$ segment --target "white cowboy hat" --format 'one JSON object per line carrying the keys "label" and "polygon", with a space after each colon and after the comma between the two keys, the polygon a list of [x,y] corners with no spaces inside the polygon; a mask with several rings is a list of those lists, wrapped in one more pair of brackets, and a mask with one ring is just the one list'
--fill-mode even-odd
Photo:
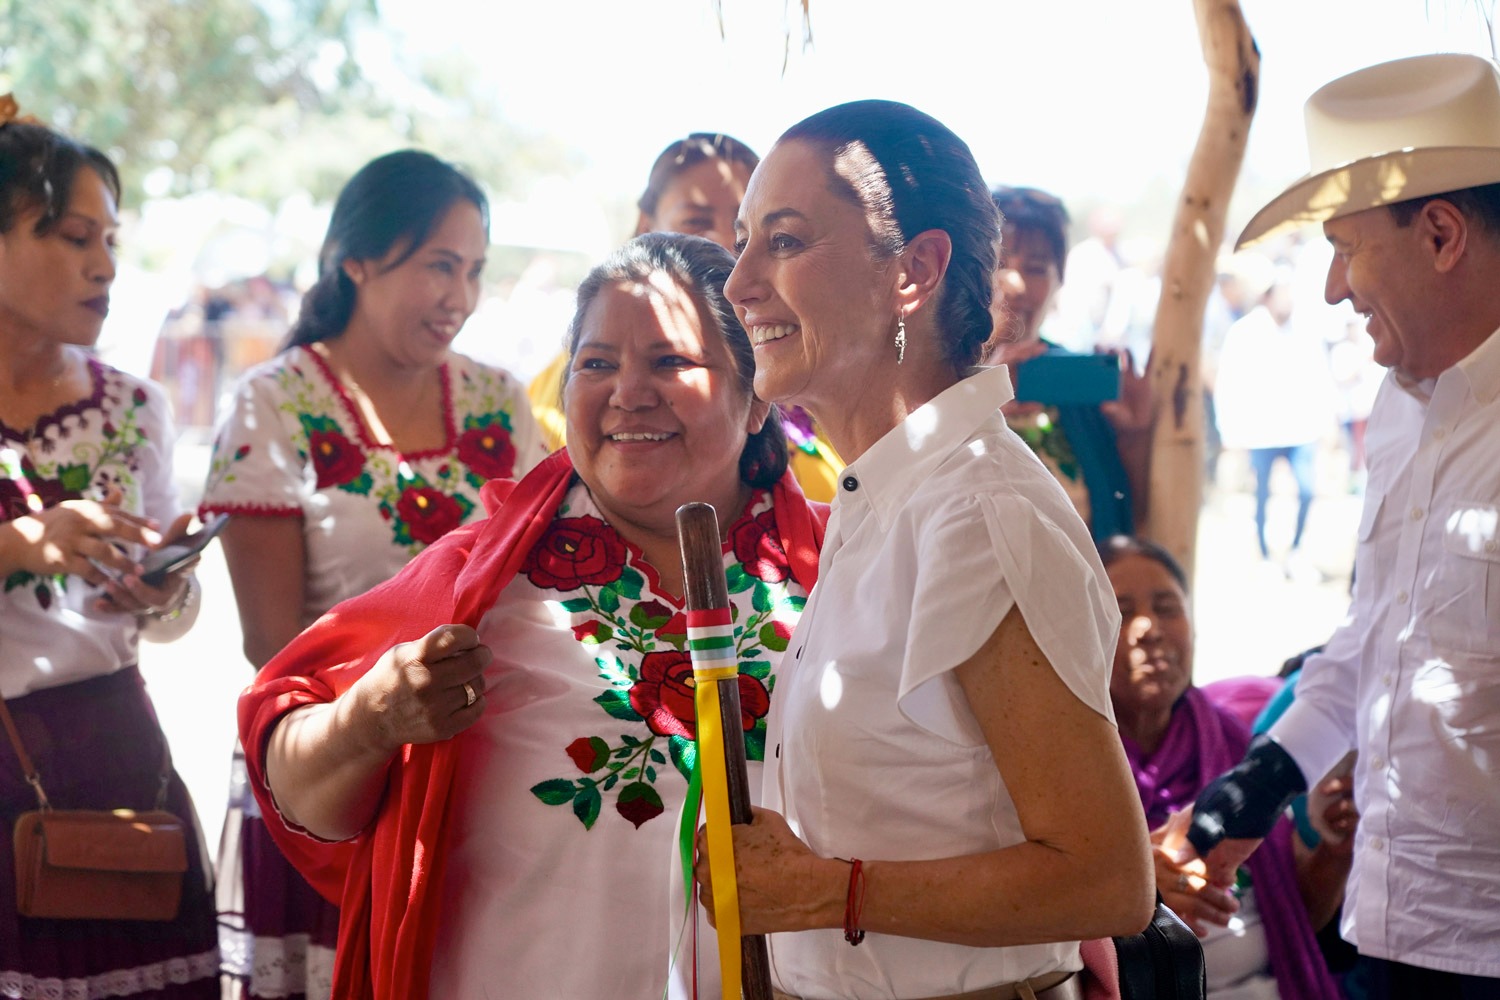
{"label": "white cowboy hat", "polygon": [[1405,200],[1500,182],[1500,70],[1493,61],[1475,55],[1439,54],[1401,59],[1362,69],[1326,84],[1310,97],[1304,110],[1312,170],[1258,212],[1239,236],[1237,249],[1297,227]]}

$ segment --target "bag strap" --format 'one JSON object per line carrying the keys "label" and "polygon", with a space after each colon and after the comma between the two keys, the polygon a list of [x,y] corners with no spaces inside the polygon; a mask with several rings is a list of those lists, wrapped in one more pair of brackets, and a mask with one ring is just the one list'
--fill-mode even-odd
{"label": "bag strap", "polygon": [[0,721],[3,725],[21,766],[25,779],[33,788],[37,797],[40,809],[45,812],[52,808],[41,783],[40,777],[20,738],[19,734],[4,699],[0,697]]}
{"label": "bag strap", "polygon": [[[21,766],[26,782],[32,786],[37,797],[40,810],[51,811],[52,806],[43,788],[39,774],[23,743],[4,698],[0,698],[0,719]],[[163,757],[156,800],[154,808],[159,811],[165,809],[169,790],[172,771],[170,749],[165,733],[162,733]]]}

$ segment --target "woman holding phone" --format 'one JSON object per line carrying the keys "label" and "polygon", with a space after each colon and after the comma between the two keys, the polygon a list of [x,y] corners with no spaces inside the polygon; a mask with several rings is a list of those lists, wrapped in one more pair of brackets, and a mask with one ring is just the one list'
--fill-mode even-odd
{"label": "woman holding phone", "polygon": [[[474,181],[451,165],[424,152],[406,150],[374,159],[351,178],[336,202],[321,255],[319,280],[307,294],[285,350],[243,377],[219,430],[201,512],[229,515],[224,544],[244,634],[244,654],[257,669],[330,607],[386,581],[426,546],[462,524],[484,515],[478,491],[490,479],[520,477],[546,455],[521,384],[507,372],[477,363],[448,349],[477,304],[489,239],[487,199]],[[329,996],[338,918],[336,906],[319,896],[285,861],[269,837],[245,783],[239,762],[219,859],[225,971],[253,996]]]}
{"label": "woman holding phone", "polygon": [[[1133,534],[1144,520],[1148,492],[1153,400],[1148,379],[1137,373],[1127,351],[1115,362],[1119,369],[1119,398],[1059,401],[1045,392],[1005,404],[1007,421],[1060,483],[1097,541],[1115,534]],[[1028,380],[1019,373],[1031,359],[1044,359],[1053,372],[1081,356],[1043,339],[1040,331],[1063,280],[1067,255],[1068,212],[1058,197],[1034,188],[1000,186],[990,193],[1002,219],[1002,242],[993,303],[996,330],[987,350],[986,363],[1008,365],[1018,391]],[[1059,380],[1076,389],[1079,377],[1063,374]]]}
{"label": "woman holding phone", "polygon": [[13,120],[15,103],[0,98],[0,580],[0,695],[51,804],[58,809],[168,809],[186,826],[187,869],[176,918],[165,922],[21,917],[18,910],[12,837],[17,816],[38,807],[40,793],[29,784],[13,741],[0,735],[0,995],[72,997],[78,983],[108,982],[115,997],[218,998],[219,991],[213,905],[188,792],[168,762],[164,738],[136,664],[138,640],[171,641],[187,631],[198,613],[191,561],[151,585],[141,578],[150,554],[185,535],[191,516],[178,507],[172,471],[173,426],[160,388],[103,364],[88,352],[100,334],[115,273],[119,179],[106,156],[38,124]]}

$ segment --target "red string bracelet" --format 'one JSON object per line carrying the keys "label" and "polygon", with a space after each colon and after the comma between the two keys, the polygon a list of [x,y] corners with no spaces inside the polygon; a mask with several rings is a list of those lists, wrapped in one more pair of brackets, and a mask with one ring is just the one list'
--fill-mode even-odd
{"label": "red string bracelet", "polygon": [[852,946],[858,946],[865,938],[865,931],[859,927],[865,896],[865,884],[862,860],[855,858],[851,860],[851,868],[844,917],[844,939]]}

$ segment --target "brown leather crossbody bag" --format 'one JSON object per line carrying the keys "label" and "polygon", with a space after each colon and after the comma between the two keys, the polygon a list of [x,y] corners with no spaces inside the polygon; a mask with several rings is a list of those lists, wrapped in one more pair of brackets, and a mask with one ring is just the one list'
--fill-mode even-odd
{"label": "brown leather crossbody bag", "polygon": [[37,795],[39,808],[22,814],[15,823],[13,839],[18,912],[25,917],[60,919],[172,920],[177,915],[187,863],[185,830],[179,818],[164,809],[171,770],[166,744],[156,808],[150,811],[116,810],[54,810],[4,702],[0,698],[0,717],[26,778]]}

